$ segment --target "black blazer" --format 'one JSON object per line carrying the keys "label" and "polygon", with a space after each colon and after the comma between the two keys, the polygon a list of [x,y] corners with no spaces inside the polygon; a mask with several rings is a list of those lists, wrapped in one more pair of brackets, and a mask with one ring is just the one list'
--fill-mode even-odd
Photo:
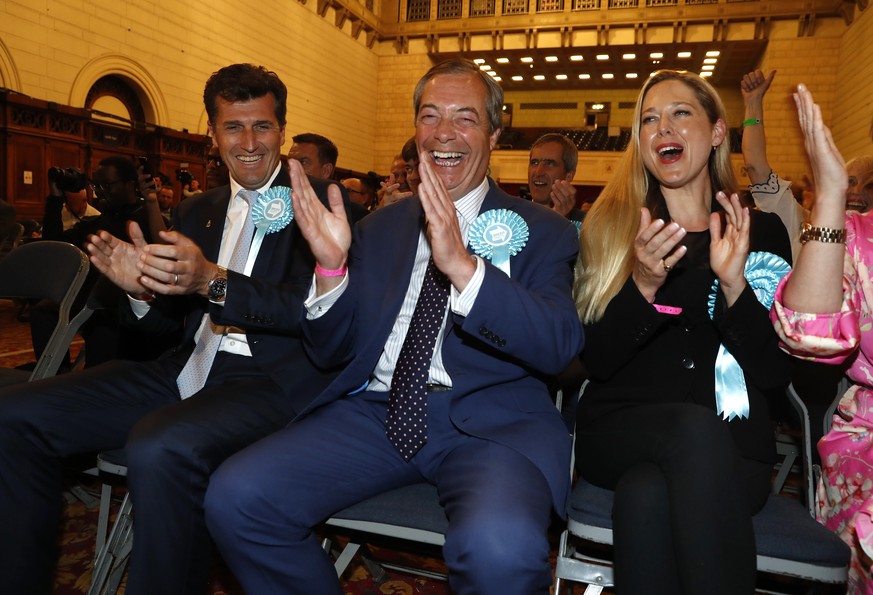
{"label": "black blazer", "polygon": [[[749,419],[727,422],[737,445],[744,456],[767,463],[775,461],[775,447],[770,423],[768,399],[782,399],[790,377],[790,359],[781,351],[766,308],[760,303],[749,286],[730,309],[725,308],[723,295],[718,292],[712,321],[708,312],[708,302],[715,278],[709,266],[709,231],[687,234],[685,242],[690,250],[670,274],[656,296],[655,304],[682,307],[681,315],[660,314],[650,305],[630,278],[608,305],[604,317],[596,323],[585,325],[586,340],[583,361],[592,378],[579,406],[578,421],[582,429],[595,430],[599,416],[643,403],[693,402],[715,410],[714,369],[719,346],[722,342],[743,368],[749,394],[750,414]],[[791,262],[790,244],[786,230],[776,215],[754,211],[751,215],[751,252],[764,251],[776,254]]]}

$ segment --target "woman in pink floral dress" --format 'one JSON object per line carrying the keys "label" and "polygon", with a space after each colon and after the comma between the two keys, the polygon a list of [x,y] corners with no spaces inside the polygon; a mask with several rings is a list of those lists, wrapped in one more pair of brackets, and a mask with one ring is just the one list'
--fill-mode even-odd
{"label": "woman in pink floral dress", "polygon": [[843,160],[822,120],[820,109],[804,85],[799,85],[795,96],[806,147],[816,180],[817,196],[809,227],[804,232],[804,244],[794,270],[778,288],[771,316],[787,351],[797,356],[845,366],[853,385],[842,398],[831,429],[818,444],[824,471],[818,489],[818,519],[826,526],[839,534],[852,548],[848,593],[873,595],[871,564],[873,557],[873,362],[873,227],[873,212],[862,214],[845,211],[846,174]]}

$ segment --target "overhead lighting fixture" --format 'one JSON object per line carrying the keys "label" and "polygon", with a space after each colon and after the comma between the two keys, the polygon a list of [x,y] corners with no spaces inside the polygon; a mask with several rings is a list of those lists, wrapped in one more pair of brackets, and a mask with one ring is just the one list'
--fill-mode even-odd
{"label": "overhead lighting fixture", "polygon": [[715,67],[714,65],[704,65],[700,68],[704,71],[713,71]]}
{"label": "overhead lighting fixture", "polygon": [[523,81],[523,76],[517,75],[511,77],[513,81]]}
{"label": "overhead lighting fixture", "polygon": [[718,60],[717,58],[705,58],[703,61],[704,64],[717,64]]}
{"label": "overhead lighting fixture", "polygon": [[486,71],[491,70],[491,66],[483,63],[479,65],[480,70]]}
{"label": "overhead lighting fixture", "polygon": [[546,62],[550,62],[551,63],[559,61],[557,56],[546,56],[545,59]]}
{"label": "overhead lighting fixture", "polygon": [[475,64],[480,65],[485,63],[485,60],[480,58],[478,58],[473,60]]}
{"label": "overhead lighting fixture", "polygon": [[491,70],[486,72],[488,73],[487,74],[493,78],[494,76],[495,78],[497,74],[495,71]]}
{"label": "overhead lighting fixture", "polygon": [[597,60],[601,61],[605,61],[609,60],[609,55],[607,54],[598,54],[596,57]]}
{"label": "overhead lighting fixture", "polygon": [[523,63],[531,63],[533,62],[533,58],[531,57],[523,57],[519,60]]}
{"label": "overhead lighting fixture", "polygon": [[504,64],[509,63],[509,58],[501,57],[502,58],[497,58],[496,61],[497,63]]}
{"label": "overhead lighting fixture", "polygon": [[545,76],[543,75],[534,75],[533,79],[537,81],[540,81],[545,80]]}
{"label": "overhead lighting fixture", "polygon": [[716,50],[711,50],[713,51],[707,51],[705,55],[708,57],[716,57],[720,56],[720,51]]}
{"label": "overhead lighting fixture", "polygon": [[690,58],[692,54],[688,51],[681,51],[683,52],[678,52],[677,57],[678,58]]}
{"label": "overhead lighting fixture", "polygon": [[626,73],[625,77],[628,79],[634,79],[638,78],[638,74],[636,73]]}
{"label": "overhead lighting fixture", "polygon": [[604,73],[602,76],[603,79],[612,79],[614,78],[614,74],[610,73]]}
{"label": "overhead lighting fixture", "polygon": [[622,59],[627,60],[632,60],[636,59],[636,54],[632,53],[626,53],[622,55]]}
{"label": "overhead lighting fixture", "polygon": [[582,61],[583,61],[584,57],[581,55],[572,55],[571,57],[570,55],[570,60],[575,62]]}
{"label": "overhead lighting fixture", "polygon": [[500,82],[502,81],[502,78],[498,76],[494,76],[496,77],[493,77],[495,81]]}
{"label": "overhead lighting fixture", "polygon": [[596,111],[603,110],[605,106],[604,104],[603,104],[596,103],[591,105],[591,109]]}
{"label": "overhead lighting fixture", "polygon": [[589,74],[579,74],[578,77],[581,80],[587,80],[591,78],[591,75]]}
{"label": "overhead lighting fixture", "polygon": [[566,74],[559,74],[554,77],[558,80],[567,80],[567,78],[568,78]]}
{"label": "overhead lighting fixture", "polygon": [[652,59],[662,59],[665,55],[661,52],[652,52],[654,53],[650,53],[649,57]]}
{"label": "overhead lighting fixture", "polygon": [[700,76],[705,78],[710,77],[711,77],[713,73],[710,71],[704,71],[700,73]]}

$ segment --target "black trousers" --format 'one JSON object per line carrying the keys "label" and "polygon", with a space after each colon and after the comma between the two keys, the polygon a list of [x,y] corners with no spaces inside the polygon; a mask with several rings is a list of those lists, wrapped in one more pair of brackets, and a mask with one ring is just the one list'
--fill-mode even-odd
{"label": "black trousers", "polygon": [[259,371],[250,358],[218,353],[206,387],[188,400],[180,400],[175,381],[189,354],[185,354],[155,362],[110,362],[85,371],[12,387],[0,392],[0,527],[0,571],[6,592],[19,595],[51,594],[57,532],[61,511],[62,459],[74,454],[125,447],[128,460],[128,482],[135,514],[135,535],[127,594],[202,594],[207,588],[211,546],[204,519],[203,501],[210,474],[231,454],[286,425],[296,413],[277,385]]}
{"label": "black trousers", "polygon": [[616,491],[613,511],[616,590],[620,594],[750,595],[755,591],[756,557],[751,516],[765,504],[769,491],[772,465],[741,458],[726,425],[714,411],[695,404],[679,403],[638,406],[605,416],[578,430],[575,463],[584,478],[593,484]]}

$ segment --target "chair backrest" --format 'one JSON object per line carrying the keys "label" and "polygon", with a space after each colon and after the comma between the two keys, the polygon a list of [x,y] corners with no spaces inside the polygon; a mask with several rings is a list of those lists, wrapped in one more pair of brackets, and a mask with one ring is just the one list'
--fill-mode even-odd
{"label": "chair backrest", "polygon": [[20,245],[0,261],[0,297],[36,300],[48,300],[59,304],[58,322],[44,352],[29,379],[35,380],[55,374],[74,334],[91,313],[87,307],[71,322],[70,312],[72,305],[87,276],[90,267],[88,257],[78,248],[66,242],[44,240]]}

